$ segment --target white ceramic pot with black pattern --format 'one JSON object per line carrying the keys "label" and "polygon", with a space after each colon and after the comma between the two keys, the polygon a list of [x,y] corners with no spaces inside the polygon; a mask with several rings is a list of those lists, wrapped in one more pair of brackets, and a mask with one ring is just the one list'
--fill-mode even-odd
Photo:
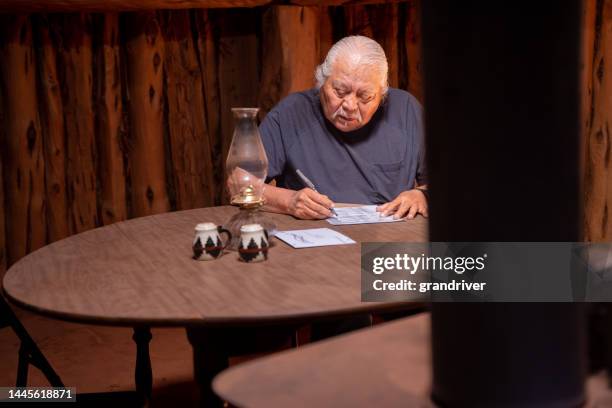
{"label": "white ceramic pot with black pattern", "polygon": [[[193,259],[202,261],[211,260],[218,258],[231,240],[231,234],[228,230],[224,229],[220,226],[217,226],[212,222],[197,224],[195,228],[195,235],[192,248],[193,250]],[[227,240],[223,243],[220,235],[224,233],[227,234]]]}
{"label": "white ceramic pot with black pattern", "polygon": [[247,224],[240,227],[240,232],[241,234],[238,249],[240,259],[245,262],[259,262],[267,260],[269,245],[269,239],[267,231],[259,224]]}

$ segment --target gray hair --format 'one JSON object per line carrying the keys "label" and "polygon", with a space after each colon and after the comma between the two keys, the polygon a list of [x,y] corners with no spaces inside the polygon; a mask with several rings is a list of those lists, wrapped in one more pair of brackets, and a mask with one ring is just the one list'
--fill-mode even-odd
{"label": "gray hair", "polygon": [[364,36],[348,36],[335,43],[331,48],[322,64],[318,65],[315,71],[316,88],[320,89],[331,74],[332,68],[339,56],[349,57],[354,62],[362,66],[372,67],[378,70],[382,75],[382,81],[381,85],[382,91],[382,95],[385,96],[388,90],[388,64],[386,56],[382,47],[374,40]]}

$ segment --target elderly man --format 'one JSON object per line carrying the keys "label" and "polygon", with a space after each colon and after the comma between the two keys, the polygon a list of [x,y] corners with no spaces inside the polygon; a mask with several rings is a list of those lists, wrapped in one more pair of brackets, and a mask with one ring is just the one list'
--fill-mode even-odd
{"label": "elderly man", "polygon": [[[335,202],[358,204],[379,204],[378,211],[399,218],[413,218],[419,213],[427,217],[426,184],[424,158],[422,110],[416,99],[407,92],[388,87],[388,64],[382,47],[374,40],[361,36],[349,36],[333,45],[322,64],[315,70],[316,88],[290,95],[269,112],[259,128],[269,161],[268,178],[276,180],[276,186],[267,185],[264,190],[267,209],[305,219],[320,219],[329,217]],[[369,325],[372,321],[368,314],[334,321],[314,324],[312,328],[312,339],[317,340]],[[312,181],[318,192],[306,187],[296,173],[298,169]]]}
{"label": "elderly man", "polygon": [[[374,40],[361,36],[350,36],[339,41],[331,48],[324,61],[316,70],[316,88],[290,95],[270,111],[259,127],[269,162],[268,177],[276,180],[276,186],[267,185],[264,191],[267,210],[289,214],[302,219],[321,219],[329,217],[335,203],[379,204],[378,210],[385,215],[410,219],[419,213],[427,217],[426,184],[424,158],[422,110],[416,99],[405,91],[388,87],[388,64],[382,47]],[[306,187],[296,173],[298,169],[312,181],[318,192]]]}

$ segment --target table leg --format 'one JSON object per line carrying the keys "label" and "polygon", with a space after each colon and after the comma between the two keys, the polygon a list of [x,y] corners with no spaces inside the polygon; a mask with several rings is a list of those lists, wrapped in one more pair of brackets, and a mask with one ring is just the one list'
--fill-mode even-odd
{"label": "table leg", "polygon": [[29,365],[29,352],[22,341],[18,354],[18,365],[17,374],[16,387],[27,387],[27,381]]}
{"label": "table leg", "polygon": [[229,367],[229,359],[228,352],[222,341],[223,337],[216,331],[199,328],[188,328],[186,329],[188,339],[193,349],[194,377],[198,385],[200,394],[199,397],[201,407],[223,407],[223,401],[213,392],[211,384],[214,377],[223,370]]}
{"label": "table leg", "polygon": [[135,377],[136,391],[143,406],[148,406],[152,395],[152,370],[149,352],[149,343],[152,338],[152,335],[149,327],[134,327],[134,333],[132,338],[136,344],[137,348],[136,360]]}
{"label": "table leg", "polygon": [[29,367],[30,363],[40,370],[45,376],[52,387],[65,387],[60,378],[38,347],[25,328],[0,294],[0,324],[10,326],[21,342],[19,352],[18,368],[16,386],[26,387]]}

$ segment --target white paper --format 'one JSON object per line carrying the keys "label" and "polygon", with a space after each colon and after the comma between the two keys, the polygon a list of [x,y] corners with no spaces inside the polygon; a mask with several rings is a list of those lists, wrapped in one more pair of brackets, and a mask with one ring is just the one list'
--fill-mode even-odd
{"label": "white paper", "polygon": [[283,231],[277,231],[275,236],[295,248],[303,248],[336,245],[353,244],[357,242],[338,232],[328,228],[317,228],[315,229]]}
{"label": "white paper", "polygon": [[388,216],[381,216],[381,213],[376,211],[376,205],[366,205],[368,206],[350,207],[334,207],[334,209],[339,216],[333,216],[327,219],[330,224],[335,225],[363,224],[374,223],[384,223],[401,221],[404,219],[394,219],[392,215]]}

